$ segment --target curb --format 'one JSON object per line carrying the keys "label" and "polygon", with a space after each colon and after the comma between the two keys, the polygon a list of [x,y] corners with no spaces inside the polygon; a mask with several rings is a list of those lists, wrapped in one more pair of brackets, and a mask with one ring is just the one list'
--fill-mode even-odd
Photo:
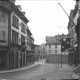
{"label": "curb", "polygon": [[13,72],[26,70],[34,67],[39,66],[39,64],[34,64],[27,66],[15,69],[10,70],[0,71],[0,73],[6,73]]}

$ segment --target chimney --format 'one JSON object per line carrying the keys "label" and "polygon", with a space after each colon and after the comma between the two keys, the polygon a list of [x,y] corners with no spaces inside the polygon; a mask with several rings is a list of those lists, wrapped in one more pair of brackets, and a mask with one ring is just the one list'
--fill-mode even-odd
{"label": "chimney", "polygon": [[17,5],[17,8],[21,11],[22,10],[21,5]]}

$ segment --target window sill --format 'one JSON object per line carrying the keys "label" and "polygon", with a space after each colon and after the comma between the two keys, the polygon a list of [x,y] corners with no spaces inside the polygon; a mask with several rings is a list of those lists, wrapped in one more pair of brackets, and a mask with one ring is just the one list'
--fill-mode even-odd
{"label": "window sill", "polygon": [[18,29],[20,28],[15,25],[13,23],[12,26],[13,26]]}

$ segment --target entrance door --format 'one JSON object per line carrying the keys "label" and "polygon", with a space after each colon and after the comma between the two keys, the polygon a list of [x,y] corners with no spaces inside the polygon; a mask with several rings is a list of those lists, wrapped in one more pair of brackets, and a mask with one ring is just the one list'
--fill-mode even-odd
{"label": "entrance door", "polygon": [[6,59],[6,52],[0,52],[0,69],[5,69]]}

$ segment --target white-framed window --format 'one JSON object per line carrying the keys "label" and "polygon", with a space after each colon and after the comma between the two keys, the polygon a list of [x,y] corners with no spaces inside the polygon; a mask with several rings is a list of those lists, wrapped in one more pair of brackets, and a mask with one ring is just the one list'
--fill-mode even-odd
{"label": "white-framed window", "polygon": [[57,52],[57,50],[55,50],[55,55]]}

